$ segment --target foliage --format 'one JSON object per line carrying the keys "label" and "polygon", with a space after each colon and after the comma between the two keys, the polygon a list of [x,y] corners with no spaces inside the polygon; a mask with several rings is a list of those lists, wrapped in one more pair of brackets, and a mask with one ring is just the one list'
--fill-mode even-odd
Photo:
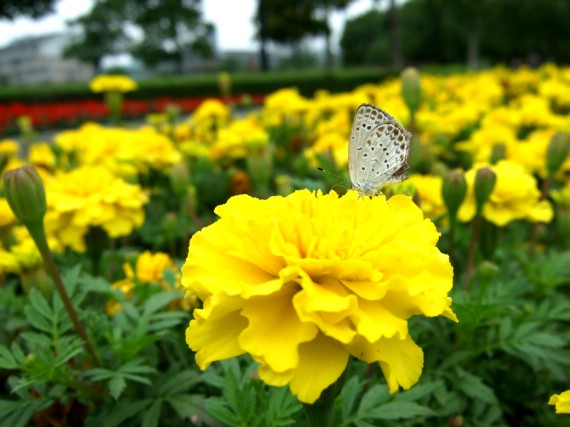
{"label": "foliage", "polygon": [[38,18],[47,14],[53,11],[55,0],[4,0],[0,5],[0,18],[3,18],[12,20],[20,16],[30,16],[34,18]]}
{"label": "foliage", "polygon": [[123,18],[121,0],[97,0],[89,12],[69,22],[68,25],[73,36],[64,53],[66,57],[76,58],[84,62],[92,64],[96,70],[100,69],[104,57],[123,53],[129,50],[130,40],[125,30],[125,24]]}
{"label": "foliage", "polygon": [[[542,2],[527,0],[472,1],[440,0],[410,0],[399,5],[403,55],[407,62],[462,62],[466,60],[469,43],[473,36],[478,38],[481,59],[493,63],[510,61],[516,59],[520,62],[531,61],[559,61],[566,62],[570,59],[567,41],[570,35],[564,18],[570,13],[570,3],[559,0],[549,0]],[[387,12],[369,11],[346,22],[341,44],[345,65],[378,64],[385,62],[385,55],[372,56],[372,52],[380,48],[383,53],[388,39],[387,29],[378,23],[387,18]]]}

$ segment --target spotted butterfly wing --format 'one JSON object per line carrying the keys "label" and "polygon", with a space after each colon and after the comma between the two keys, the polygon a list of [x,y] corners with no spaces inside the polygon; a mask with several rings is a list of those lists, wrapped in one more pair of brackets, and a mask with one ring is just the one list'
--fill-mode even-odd
{"label": "spotted butterfly wing", "polygon": [[377,107],[367,104],[362,104],[357,110],[352,127],[349,144],[349,171],[351,180],[353,184],[353,188],[359,191],[360,195],[376,195],[385,184],[400,182],[405,179],[405,173],[408,169],[407,161],[411,136],[392,116]]}

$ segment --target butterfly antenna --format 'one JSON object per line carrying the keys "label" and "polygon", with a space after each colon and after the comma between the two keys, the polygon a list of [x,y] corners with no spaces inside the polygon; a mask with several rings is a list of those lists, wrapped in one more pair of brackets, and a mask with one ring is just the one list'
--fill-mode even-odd
{"label": "butterfly antenna", "polygon": [[320,167],[318,167],[318,171],[319,170],[322,172],[324,172],[336,177],[342,180],[345,178],[338,174],[324,169]]}
{"label": "butterfly antenna", "polygon": [[347,183],[346,182],[342,176],[338,174],[324,169],[320,167],[318,167],[318,170],[329,174],[342,180],[342,182],[338,184],[336,184],[330,189],[334,189],[334,187],[338,186],[342,188],[346,191],[348,188],[343,185],[343,183]]}

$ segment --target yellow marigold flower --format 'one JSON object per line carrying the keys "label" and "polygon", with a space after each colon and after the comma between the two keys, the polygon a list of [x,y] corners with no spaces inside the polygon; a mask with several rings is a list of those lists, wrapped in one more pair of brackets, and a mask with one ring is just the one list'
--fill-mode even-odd
{"label": "yellow marigold flower", "polygon": [[13,213],[6,199],[4,198],[0,198],[0,230],[11,226],[17,222],[16,218]]}
{"label": "yellow marigold flower", "polygon": [[75,250],[81,252],[85,250],[84,236],[90,227],[101,227],[113,238],[128,235],[136,228],[142,225],[144,218],[143,206],[149,199],[139,185],[131,184],[114,175],[103,167],[83,167],[68,173],[61,173],[46,182],[46,190],[48,210],[45,219],[46,229],[52,232],[65,246],[69,245]]}
{"label": "yellow marigold flower", "polygon": [[351,191],[341,198],[334,192],[327,195],[302,190],[285,197],[277,196],[262,200],[243,195],[233,197],[214,211],[221,219],[197,233],[192,237],[188,257],[182,269],[182,286],[204,302],[203,308],[196,310],[185,335],[188,344],[196,352],[196,362],[204,370],[213,362],[249,353],[259,365],[259,377],[272,386],[288,385],[301,402],[314,403],[324,389],[336,381],[345,369],[350,355],[369,363],[378,362],[393,393],[400,387],[408,389],[418,381],[423,367],[423,351],[409,336],[407,319],[415,315],[444,316],[456,321],[448,294],[451,288],[453,272],[447,255],[441,254],[436,245],[439,235],[433,223],[424,219],[421,210],[406,196],[359,198],[357,192]]}
{"label": "yellow marigold flower", "polygon": [[90,89],[94,92],[127,92],[136,90],[138,87],[135,81],[129,77],[124,75],[99,75],[94,78],[90,83]]}
{"label": "yellow marigold flower", "polygon": [[[17,242],[8,248],[0,250],[0,272],[21,274],[26,271],[30,271],[43,263],[42,257],[29,233],[25,227],[21,226],[13,228],[13,236]],[[63,249],[54,237],[48,236],[48,244],[51,250],[59,252]]]}
{"label": "yellow marigold flower", "polygon": [[181,160],[181,155],[176,149],[169,138],[150,126],[146,126],[135,129],[119,128],[114,127],[108,128],[92,123],[87,123],[77,130],[63,132],[56,136],[56,144],[65,151],[74,152],[81,165],[103,165],[123,176],[122,171],[147,173],[149,169],[166,170]]}
{"label": "yellow marigold flower", "polygon": [[210,158],[216,160],[222,157],[239,158],[244,158],[250,153],[263,148],[269,143],[269,136],[265,130],[254,117],[249,117],[244,119],[235,120],[226,128],[219,130],[217,138],[210,151]]}
{"label": "yellow marigold flower", "polygon": [[[520,165],[509,161],[501,161],[494,165],[486,166],[496,174],[496,183],[489,199],[483,209],[483,217],[497,226],[504,226],[513,220],[523,219],[533,222],[551,222],[553,214],[552,208],[548,201],[540,201],[540,192],[538,188],[536,179]],[[458,217],[461,221],[468,221],[472,219],[476,211],[475,199],[473,189],[476,172],[483,165],[477,165],[465,173],[465,177],[468,184],[468,191],[464,202],[459,210]]]}
{"label": "yellow marigold flower", "polygon": [[192,116],[192,122],[199,124],[204,124],[208,126],[215,124],[219,125],[219,124],[227,122],[230,116],[230,109],[222,102],[215,99],[207,99],[199,105],[199,106],[194,112]]}
{"label": "yellow marigold flower", "polygon": [[31,146],[29,150],[28,159],[31,164],[35,166],[42,167],[46,169],[50,170],[54,168],[56,163],[56,158],[54,153],[50,144],[43,142],[41,143],[36,143]]}
{"label": "yellow marigold flower", "polygon": [[446,213],[446,208],[442,196],[442,190],[443,180],[440,176],[434,175],[426,175],[414,174],[410,176],[408,181],[413,184],[419,195],[420,205],[422,210],[427,217],[433,219]]}
{"label": "yellow marigold flower", "polygon": [[[139,255],[136,262],[134,271],[130,263],[124,263],[123,268],[126,278],[117,282],[113,283],[112,288],[121,290],[128,298],[132,297],[137,285],[159,284],[164,289],[168,291],[172,290],[169,284],[164,281],[164,274],[166,270],[171,270],[175,272],[176,278],[176,288],[180,288],[180,275],[173,261],[168,254],[160,252],[152,253],[148,250]],[[107,305],[107,310],[108,314],[113,314],[119,311],[121,308],[119,303],[115,301],[109,301]],[[182,299],[176,304],[186,309],[191,308],[193,304],[187,304],[190,302]]]}
{"label": "yellow marigold flower", "polygon": [[310,161],[312,166],[316,167],[320,165],[317,159],[317,154],[326,155],[332,153],[336,165],[340,168],[344,168],[348,163],[348,137],[347,137],[335,132],[328,132],[320,135],[313,145],[309,148],[305,150],[305,154]]}
{"label": "yellow marigold flower", "polygon": [[10,157],[16,155],[19,151],[19,146],[17,142],[13,140],[6,139],[4,140],[0,140],[0,156]]}
{"label": "yellow marigold flower", "polygon": [[551,396],[548,402],[549,405],[555,405],[555,410],[557,414],[570,414],[570,390],[567,390],[560,394],[561,395],[556,394]]}

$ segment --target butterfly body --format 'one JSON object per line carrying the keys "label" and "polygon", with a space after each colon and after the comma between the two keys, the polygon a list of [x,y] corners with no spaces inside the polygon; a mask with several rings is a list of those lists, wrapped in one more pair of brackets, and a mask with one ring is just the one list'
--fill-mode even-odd
{"label": "butterfly body", "polygon": [[408,157],[411,135],[390,115],[377,107],[367,104],[363,104],[357,109],[354,119],[349,142],[349,172],[353,187],[362,196],[373,196],[379,194],[382,187],[388,184],[400,182],[406,178],[405,174],[408,169]]}

